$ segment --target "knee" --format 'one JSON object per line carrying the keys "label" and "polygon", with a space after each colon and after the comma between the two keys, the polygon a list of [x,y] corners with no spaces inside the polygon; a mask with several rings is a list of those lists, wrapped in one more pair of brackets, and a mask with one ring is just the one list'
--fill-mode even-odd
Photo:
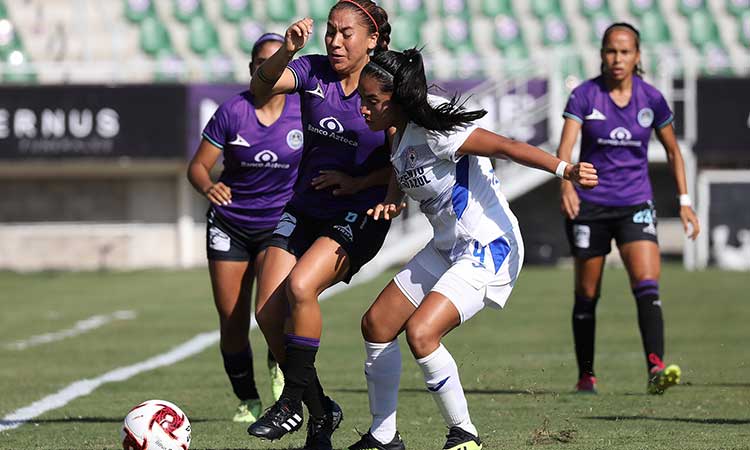
{"label": "knee", "polygon": [[287,299],[291,307],[306,302],[311,296],[314,296],[315,288],[308,278],[303,274],[292,271],[287,279],[285,290]]}
{"label": "knee", "polygon": [[361,322],[361,330],[364,340],[368,342],[379,343],[391,342],[396,337],[391,335],[379,325],[383,323],[383,319],[378,317],[378,313],[370,309],[363,315]]}
{"label": "knee", "polygon": [[406,333],[407,341],[414,356],[417,358],[425,357],[434,351],[440,344],[440,340],[441,336],[424,324],[407,323],[406,328]]}

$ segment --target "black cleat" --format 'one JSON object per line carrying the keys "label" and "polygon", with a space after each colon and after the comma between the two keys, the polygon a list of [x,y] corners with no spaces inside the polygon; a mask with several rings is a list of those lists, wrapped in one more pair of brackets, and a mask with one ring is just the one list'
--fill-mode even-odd
{"label": "black cleat", "polygon": [[322,417],[309,417],[307,428],[307,436],[304,448],[306,450],[333,450],[331,439],[333,433],[339,426],[343,419],[343,413],[339,405],[326,396],[327,403],[327,411]]}
{"label": "black cleat", "polygon": [[478,436],[476,436],[466,431],[459,427],[455,426],[450,428],[448,435],[446,436],[447,440],[443,448],[445,450],[482,450],[482,443]]}
{"label": "black cleat", "polygon": [[285,435],[296,431],[301,428],[303,421],[303,413],[301,403],[292,401],[281,397],[275,404],[265,411],[263,415],[254,423],[248,427],[247,432],[251,435],[262,439],[273,440],[279,439]]}
{"label": "black cleat", "polygon": [[376,440],[369,431],[360,437],[362,438],[357,442],[348,447],[349,450],[405,450],[405,445],[399,433],[396,431],[394,438],[388,444],[383,444]]}

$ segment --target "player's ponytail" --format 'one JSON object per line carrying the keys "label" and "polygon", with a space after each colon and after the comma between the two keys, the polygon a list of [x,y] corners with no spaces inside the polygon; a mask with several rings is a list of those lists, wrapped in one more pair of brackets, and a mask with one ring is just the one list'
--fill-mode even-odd
{"label": "player's ponytail", "polygon": [[464,103],[456,96],[446,103],[434,106],[428,101],[428,87],[421,52],[415,48],[403,52],[387,51],[374,55],[363,70],[363,75],[369,75],[374,77],[379,81],[381,90],[392,93],[391,100],[401,108],[409,120],[426,129],[441,131],[448,131],[468,124],[486,115],[486,110],[478,110],[468,111],[463,107]]}

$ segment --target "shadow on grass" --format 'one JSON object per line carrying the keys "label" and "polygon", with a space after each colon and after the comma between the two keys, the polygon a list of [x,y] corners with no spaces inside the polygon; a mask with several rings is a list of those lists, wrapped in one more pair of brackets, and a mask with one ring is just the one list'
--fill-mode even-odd
{"label": "shadow on grass", "polygon": [[691,387],[716,387],[739,388],[750,388],[750,383],[738,383],[740,382],[732,383],[702,383],[686,382],[682,384],[682,386]]}
{"label": "shadow on grass", "polygon": [[699,419],[701,418],[685,418],[675,417],[671,418],[665,417],[654,417],[638,415],[639,416],[594,416],[582,417],[585,419],[593,420],[614,421],[637,420],[643,420],[690,423],[699,424],[724,425],[743,425],[750,424],[750,419],[735,419],[713,418]]}
{"label": "shadow on grass", "polygon": [[[525,390],[515,389],[466,389],[463,391],[467,394],[484,395],[558,395],[558,392],[541,389],[530,389]],[[334,392],[364,394],[368,393],[367,389],[355,388],[328,388],[327,391]],[[411,388],[401,388],[398,392],[407,393],[423,393],[428,392],[427,389]]]}

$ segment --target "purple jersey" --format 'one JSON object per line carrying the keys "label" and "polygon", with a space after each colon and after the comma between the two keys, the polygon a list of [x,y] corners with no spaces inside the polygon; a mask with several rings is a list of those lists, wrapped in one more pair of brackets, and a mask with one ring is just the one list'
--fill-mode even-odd
{"label": "purple jersey", "polygon": [[353,176],[362,176],[389,165],[389,155],[384,131],[376,132],[369,130],[360,112],[360,97],[357,91],[345,96],[337,74],[331,67],[327,57],[323,55],[302,56],[291,62],[288,67],[293,71],[296,83],[295,91],[301,95],[304,151],[294,195],[290,202],[294,207],[316,217],[328,218],[343,210],[359,211],[368,209],[385,199],[386,185],[371,187],[349,196],[333,196],[332,189],[315,190],[311,185],[311,180],[319,174],[320,170],[337,170]]}
{"label": "purple jersey", "polygon": [[298,166],[302,155],[303,135],[301,128],[299,102],[297,95],[288,95],[280,117],[270,126],[263,125],[257,118],[249,90],[234,96],[219,107],[203,131],[203,137],[217,147],[223,150],[224,168],[219,180],[232,189],[232,203],[226,206],[213,204],[214,209],[231,223],[253,230],[267,229],[275,227],[287,202],[292,195],[292,188],[297,176]]}
{"label": "purple jersey", "polygon": [[590,162],[596,167],[600,184],[592,190],[577,189],[580,199],[605,206],[627,206],[639,204],[652,199],[652,190],[648,172],[647,148],[653,129],[659,129],[673,122],[673,114],[660,92],[637,76],[633,76],[632,97],[625,107],[618,107],[609,95],[604,79],[600,76],[583,83],[572,92],[563,115],[582,124],[582,137],[580,161]]}

